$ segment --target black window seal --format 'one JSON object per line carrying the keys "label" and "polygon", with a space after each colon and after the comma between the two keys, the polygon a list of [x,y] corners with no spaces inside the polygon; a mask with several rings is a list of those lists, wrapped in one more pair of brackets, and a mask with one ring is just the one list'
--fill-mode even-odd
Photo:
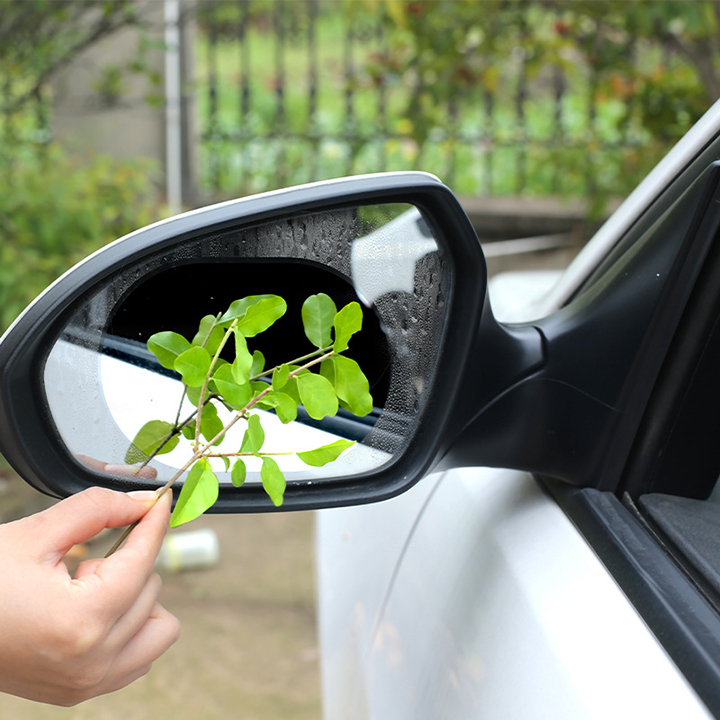
{"label": "black window seal", "polygon": [[570,296],[562,304],[563,308],[596,284],[662,215],[695,181],[709,164],[720,159],[720,138],[716,137],[711,140],[679,169],[673,177],[667,181],[666,185],[632,222],[610,248],[594,269],[590,271]]}

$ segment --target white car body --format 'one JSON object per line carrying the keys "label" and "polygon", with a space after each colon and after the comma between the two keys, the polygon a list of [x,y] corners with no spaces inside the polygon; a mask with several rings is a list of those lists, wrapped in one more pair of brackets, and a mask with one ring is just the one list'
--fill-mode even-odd
{"label": "white car body", "polygon": [[[374,505],[318,511],[317,518],[317,563],[324,720],[536,719],[627,718],[699,718],[712,716],[597,556],[563,511],[530,474],[503,469],[465,468],[427,476],[405,495]],[[539,303],[535,297],[517,303],[517,278],[513,278],[512,307],[503,302],[502,278],[491,297],[495,314],[500,320],[528,320],[560,308],[658,195],[720,130],[720,104],[716,104],[625,202],[575,260],[554,289]]]}

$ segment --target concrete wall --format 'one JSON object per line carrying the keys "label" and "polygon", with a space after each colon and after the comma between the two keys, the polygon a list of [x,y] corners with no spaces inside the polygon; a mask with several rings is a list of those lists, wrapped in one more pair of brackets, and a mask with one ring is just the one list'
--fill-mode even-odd
{"label": "concrete wall", "polygon": [[[164,3],[157,0],[136,0],[142,19],[142,28],[129,27],[93,46],[53,79],[54,117],[54,136],[73,152],[107,155],[117,159],[149,158],[158,167],[155,179],[160,195],[165,196],[166,184],[165,170],[167,165],[165,83],[165,32]],[[191,189],[194,185],[194,151],[191,99],[186,92],[181,102],[182,141],[184,145],[183,185],[186,205],[192,205]],[[109,67],[117,67],[123,70],[117,95],[103,93],[103,73]],[[188,88],[187,75],[192,66],[191,54],[192,42],[185,42],[182,60],[183,87]],[[128,67],[142,57],[146,72],[132,72]],[[192,27],[182,27],[183,34],[192,33]],[[153,75],[160,81],[154,84]]]}
{"label": "concrete wall", "polygon": [[[120,84],[122,91],[118,97],[103,97],[100,87],[103,70],[110,65],[123,68],[139,57],[143,34],[135,27],[125,29],[93,46],[53,79],[55,136],[75,152],[98,152],[123,159],[141,156],[152,158],[160,163],[164,161],[164,108],[162,104],[152,107],[145,101],[149,92],[162,92],[162,87],[154,88],[145,76],[124,71]],[[147,41],[162,42],[163,32],[163,3],[144,4],[142,8],[143,19],[148,25]],[[160,47],[145,50],[150,70],[163,73],[163,53]]]}

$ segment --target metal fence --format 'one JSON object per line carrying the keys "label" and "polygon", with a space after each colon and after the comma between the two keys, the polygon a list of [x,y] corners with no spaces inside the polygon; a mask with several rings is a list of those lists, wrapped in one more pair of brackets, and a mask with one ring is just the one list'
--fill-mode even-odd
{"label": "metal fence", "polygon": [[[196,144],[184,139],[185,168],[193,168],[187,196],[196,203],[320,179],[365,172],[417,169],[437,174],[459,194],[471,196],[570,196],[602,200],[628,191],[700,113],[688,111],[688,96],[697,97],[697,73],[689,61],[670,51],[659,35],[655,42],[618,27],[612,29],[610,48],[617,56],[599,62],[594,56],[594,33],[587,32],[589,48],[570,49],[562,61],[540,62],[534,53],[538,32],[551,39],[564,33],[565,11],[594,3],[558,3],[518,0],[509,3],[476,1],[360,0],[184,0],[185,19],[191,19],[192,59],[183,48],[183,62],[190,70],[181,91],[184,98],[192,97],[197,132],[186,133]],[[414,16],[414,32],[432,33],[438,7],[450,16],[457,7],[477,8],[480,31],[509,38],[505,55],[479,59],[484,65],[482,80],[468,82],[460,65],[454,78],[433,78],[434,69],[397,62],[409,30],[395,23],[388,9],[400,7]],[[20,114],[2,112],[6,104],[0,94],[0,138],[18,135],[41,144],[51,136],[52,114],[46,97]],[[683,4],[639,0],[626,6],[641,6],[649,24],[661,27],[672,7],[684,12],[711,5],[702,2]],[[650,77],[657,66],[665,69],[650,100],[633,73]],[[654,128],[648,124],[645,104],[660,104]],[[490,18],[488,7],[517,10]],[[617,3],[616,20],[626,5]]]}
{"label": "metal fence", "polygon": [[[519,42],[497,70],[494,84],[463,85],[433,101],[431,126],[421,135],[407,109],[428,78],[408,84],[408,73],[393,75],[391,44],[398,41],[380,3],[373,13],[357,11],[369,5],[320,0],[206,0],[200,3],[195,86],[201,131],[201,184],[205,195],[223,196],[354,173],[417,168],[435,173],[462,195],[572,195],[612,194],[641,171],[651,139],[645,128],[631,121],[617,122],[619,114],[630,118],[627,104],[635,102],[631,97],[604,97],[597,92],[602,69],[578,59],[565,64],[533,69],[531,54]],[[656,52],[639,42],[627,44],[632,61],[642,62],[643,53]]]}

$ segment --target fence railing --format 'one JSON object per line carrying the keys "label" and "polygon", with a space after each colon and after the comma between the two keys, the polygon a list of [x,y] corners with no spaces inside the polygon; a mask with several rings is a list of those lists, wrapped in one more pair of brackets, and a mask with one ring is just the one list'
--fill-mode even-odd
{"label": "fence railing", "polygon": [[[579,55],[539,69],[522,39],[522,27],[517,44],[500,64],[488,65],[484,82],[473,85],[459,79],[457,92],[425,93],[434,78],[413,76],[411,68],[394,74],[392,63],[400,32],[383,14],[383,4],[347,3],[327,0],[206,0],[200,2],[195,89],[201,129],[201,185],[205,195],[216,196],[249,192],[346,174],[389,170],[418,169],[436,173],[458,193],[473,195],[612,195],[643,171],[651,138],[646,128],[633,120],[631,93],[616,95],[598,92],[601,79],[607,81],[609,68],[591,64]],[[629,38],[623,64],[644,64],[663,48]],[[561,23],[562,9],[543,9],[545,26]],[[423,100],[431,103],[431,119],[423,124],[409,110],[422,113]],[[679,62],[667,55],[663,63]],[[496,32],[511,32],[496,25]],[[480,14],[484,3],[475,3]]]}
{"label": "fence railing", "polygon": [[[195,203],[336,176],[375,171],[417,169],[437,174],[459,194],[477,196],[570,196],[601,200],[627,192],[698,116],[698,68],[670,46],[676,28],[691,25],[681,14],[711,9],[710,3],[622,2],[478,1],[398,0],[185,0],[181,5],[198,30],[182,37],[194,37],[192,77],[187,78],[181,92],[194,100],[197,147],[185,142],[183,151],[194,155],[182,167],[194,169],[187,197]],[[52,118],[47,97],[23,112],[6,114],[0,86],[0,137],[18,133],[35,142],[49,138]],[[621,26],[625,10],[642,14],[644,25],[660,29],[656,38]],[[450,68],[434,44],[466,43],[460,62]],[[599,6],[614,8],[611,27],[591,18]],[[404,25],[389,14],[393,7],[413,21]],[[500,52],[487,44],[489,36],[504,38]],[[701,36],[695,49],[713,45]],[[456,23],[469,23],[455,38]]]}

